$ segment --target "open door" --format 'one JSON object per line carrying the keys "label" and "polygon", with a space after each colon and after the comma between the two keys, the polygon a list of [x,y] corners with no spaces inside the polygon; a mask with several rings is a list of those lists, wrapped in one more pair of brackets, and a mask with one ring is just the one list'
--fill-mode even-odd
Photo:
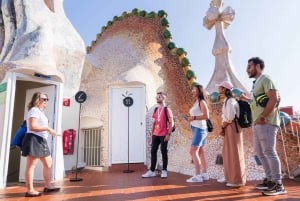
{"label": "open door", "polygon": [[[55,106],[55,102],[56,96],[55,89],[56,91],[54,84],[49,86],[42,87],[31,89],[26,90],[25,107],[24,118],[25,120],[28,109],[27,111],[27,105],[30,101],[32,96],[35,92],[42,92],[48,94],[49,100],[47,104],[47,108],[45,109],[45,113],[48,118],[49,122],[49,126],[53,128],[54,126]],[[26,157],[21,156],[21,159],[20,164],[19,181],[23,182],[25,179],[24,175],[26,164]],[[34,180],[43,180],[43,178],[42,163],[39,161],[35,169],[34,178]],[[54,137],[50,136],[48,138],[48,145],[50,149],[50,153],[52,154],[54,149],[53,150],[54,144]],[[56,170],[52,170],[52,172],[54,171]],[[52,157],[53,159],[53,154]]]}

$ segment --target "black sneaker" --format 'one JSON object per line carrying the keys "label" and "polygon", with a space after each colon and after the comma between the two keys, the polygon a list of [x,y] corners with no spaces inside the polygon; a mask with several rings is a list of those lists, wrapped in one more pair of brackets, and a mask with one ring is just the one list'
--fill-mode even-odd
{"label": "black sneaker", "polygon": [[267,180],[269,179],[265,178],[262,183],[256,185],[255,188],[261,190],[267,190],[271,184],[271,183],[272,182]]}
{"label": "black sneaker", "polygon": [[277,185],[275,182],[269,181],[268,181],[267,185],[267,189],[263,190],[266,191],[271,191],[275,189]]}
{"label": "black sneaker", "polygon": [[263,195],[271,196],[274,195],[282,195],[287,193],[287,192],[284,187],[283,184],[276,184],[273,188],[272,190],[267,190],[262,192]]}

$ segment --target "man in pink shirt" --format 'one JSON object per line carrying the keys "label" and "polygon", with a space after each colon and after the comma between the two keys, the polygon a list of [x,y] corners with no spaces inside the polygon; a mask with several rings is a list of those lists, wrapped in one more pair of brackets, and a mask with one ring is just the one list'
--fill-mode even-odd
{"label": "man in pink shirt", "polygon": [[151,157],[151,165],[150,169],[146,173],[141,176],[144,178],[156,177],[155,169],[157,161],[157,152],[160,144],[161,149],[163,164],[163,168],[161,174],[161,178],[167,178],[167,174],[168,156],[167,151],[168,153],[167,147],[171,132],[174,125],[173,115],[171,109],[165,106],[166,94],[162,92],[158,92],[156,98],[158,106],[155,109],[153,114],[152,117],[154,119],[152,129],[152,134]]}

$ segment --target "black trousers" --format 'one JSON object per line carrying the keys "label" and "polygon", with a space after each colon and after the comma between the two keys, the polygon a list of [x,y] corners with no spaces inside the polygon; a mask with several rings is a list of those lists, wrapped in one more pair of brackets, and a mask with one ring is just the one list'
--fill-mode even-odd
{"label": "black trousers", "polygon": [[151,165],[150,169],[151,171],[155,171],[156,167],[157,159],[157,152],[160,144],[160,147],[162,156],[163,164],[163,170],[167,170],[168,160],[168,153],[167,155],[168,150],[167,149],[168,141],[164,141],[165,137],[166,136],[158,136],[152,135],[151,155]]}

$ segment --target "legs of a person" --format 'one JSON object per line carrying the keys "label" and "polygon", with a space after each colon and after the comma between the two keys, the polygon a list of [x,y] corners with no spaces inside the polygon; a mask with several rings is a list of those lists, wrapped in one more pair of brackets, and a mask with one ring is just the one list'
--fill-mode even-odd
{"label": "legs of a person", "polygon": [[243,135],[241,127],[239,130],[240,131],[239,133],[235,133],[236,143],[236,155],[237,159],[235,160],[235,164],[237,168],[237,184],[240,184],[245,185],[246,183],[246,166],[244,148]]}
{"label": "legs of a person", "polygon": [[164,138],[166,137],[161,137],[161,138],[160,142],[161,140],[160,147],[162,156],[163,164],[163,170],[167,170],[168,160],[168,151],[167,147],[168,145],[168,141],[165,141]]}
{"label": "legs of a person", "polygon": [[202,173],[206,173],[207,171],[206,160],[204,148],[202,145],[199,149],[199,153],[201,164],[201,171]]}
{"label": "legs of a person", "polygon": [[205,173],[207,172],[206,160],[205,155],[204,147],[206,143],[207,131],[206,129],[202,129],[198,128],[197,131],[197,135],[199,139],[197,140],[199,141],[198,144],[199,150],[198,148],[198,153],[200,160],[200,172]]}
{"label": "legs of a person", "polygon": [[199,147],[193,146],[191,146],[190,150],[190,154],[192,158],[195,170],[195,175],[200,175],[200,162],[199,151]]}
{"label": "legs of a person", "polygon": [[225,153],[226,151],[225,157],[228,162],[225,166],[227,171],[227,178],[226,178],[229,183],[237,185],[244,185],[246,182],[246,176],[245,163],[243,147],[243,136],[241,130],[243,129],[238,129],[239,131],[238,133],[236,127],[235,129],[235,124],[230,124],[226,130],[226,136],[224,145],[226,150]]}
{"label": "legs of a person", "polygon": [[192,132],[193,138],[192,136],[192,141],[190,150],[190,154],[192,158],[195,169],[195,175],[199,175],[200,173],[200,161],[199,152],[199,148],[201,145],[202,137],[200,128],[195,127],[191,126]]}
{"label": "legs of a person", "polygon": [[192,158],[195,170],[195,175],[190,178],[186,180],[188,183],[197,182],[203,182],[203,179],[200,173],[200,161],[199,152],[199,148],[198,146],[194,146],[192,145],[190,149],[190,154]]}
{"label": "legs of a person", "polygon": [[265,134],[265,138],[266,139],[262,140],[262,146],[263,152],[265,156],[270,169],[269,169],[271,173],[271,180],[274,182],[281,184],[281,165],[279,157],[277,153],[276,147],[277,135],[278,128],[276,126],[268,124],[267,124],[263,126],[263,129]]}
{"label": "legs of a person", "polygon": [[160,137],[158,136],[153,135],[152,137],[151,152],[151,165],[150,169],[151,171],[155,171],[157,160],[157,153],[160,142]]}
{"label": "legs of a person", "polygon": [[229,180],[230,177],[229,172],[231,171],[230,166],[230,162],[231,162],[229,150],[230,144],[230,137],[228,129],[229,128],[228,125],[225,129],[225,135],[223,139],[222,155],[223,159],[223,167],[224,177],[227,182],[232,182],[230,181]]}
{"label": "legs of a person", "polygon": [[33,180],[34,170],[37,164],[39,159],[35,157],[29,156],[29,154],[26,158],[26,163],[25,174],[25,178],[27,190],[28,193],[35,193],[38,192],[34,190],[33,184]]}
{"label": "legs of a person", "polygon": [[41,157],[40,159],[43,165],[43,175],[46,189],[47,188],[52,188],[51,180],[50,178],[51,174],[52,160],[51,156],[47,156],[45,157]]}
{"label": "legs of a person", "polygon": [[253,128],[253,142],[254,150],[256,154],[260,160],[265,172],[265,175],[268,180],[271,180],[271,169],[269,165],[268,161],[264,153],[263,145],[264,141],[268,141],[268,139],[266,136],[264,126],[259,124],[256,124]]}

